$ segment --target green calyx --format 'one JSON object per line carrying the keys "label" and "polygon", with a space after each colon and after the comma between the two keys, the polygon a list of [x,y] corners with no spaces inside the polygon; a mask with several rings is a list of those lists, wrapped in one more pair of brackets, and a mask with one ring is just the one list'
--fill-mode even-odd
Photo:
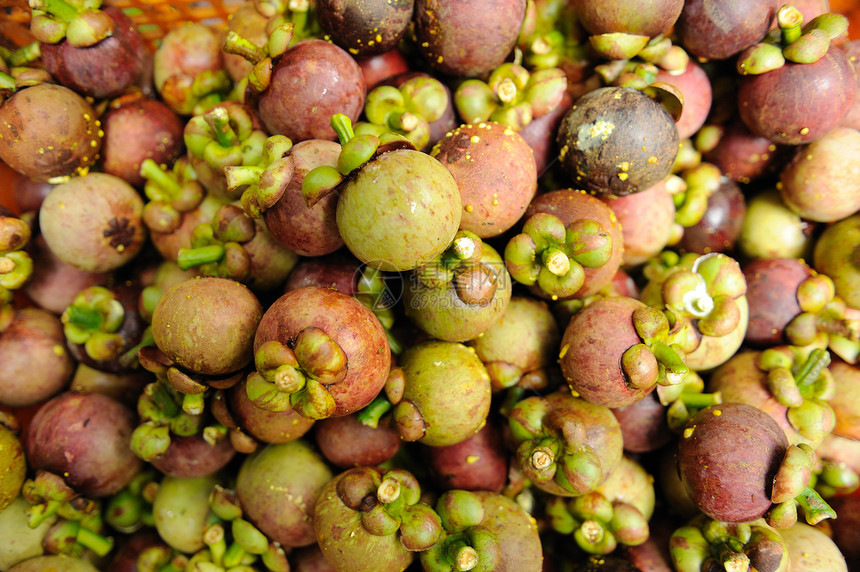
{"label": "green calyx", "polygon": [[474,493],[464,490],[450,490],[440,496],[435,506],[443,530],[438,542],[421,553],[421,562],[427,571],[487,571],[494,570],[500,562],[500,549],[495,535],[481,525],[485,516],[482,500]]}
{"label": "green calyx", "polygon": [[556,496],[549,500],[546,508],[551,527],[559,533],[572,536],[579,547],[588,554],[608,554],[616,549],[618,544],[632,546],[640,544],[649,538],[649,529],[647,519],[632,505],[622,502],[612,502],[597,491],[570,498]]}
{"label": "green calyx", "polygon": [[831,278],[823,274],[814,273],[798,285],[796,296],[802,312],[793,318],[785,328],[785,337],[794,345],[803,346],[812,344],[822,332],[828,335],[828,342],[830,338],[844,340],[843,344],[856,345],[860,339],[860,321],[846,317],[846,306],[843,300],[836,296],[834,283]]}
{"label": "green calyx", "polygon": [[258,406],[266,410],[281,411],[293,408],[309,419],[323,419],[331,416],[337,406],[326,386],[342,382],[348,371],[347,356],[337,342],[321,329],[314,327],[308,327],[299,332],[294,342],[288,346],[276,340],[271,340],[262,344],[255,355],[256,372],[248,377],[246,388],[250,399]]}
{"label": "green calyx", "polygon": [[118,355],[124,344],[123,337],[117,333],[125,319],[125,310],[112,291],[100,286],[92,286],[80,292],[66,309],[61,316],[66,338],[72,343],[83,345],[87,355],[96,360],[108,360]]}
{"label": "green calyx", "polygon": [[676,208],[675,222],[683,227],[691,227],[699,222],[707,209],[709,197],[718,190],[721,182],[722,174],[719,168],[712,164],[704,162],[681,172],[680,176],[683,182],[683,186],[673,193],[672,197]]}
{"label": "green calyx", "polygon": [[817,462],[817,456],[813,448],[805,443],[789,446],[774,478],[771,499],[774,504],[765,516],[766,523],[775,528],[788,528],[797,521],[798,507],[809,525],[814,525],[828,518],[836,518],[836,513],[810,484],[813,468]]}
{"label": "green calyx", "polygon": [[778,29],[762,41],[747,48],[740,53],[737,60],[737,71],[742,75],[756,75],[779,69],[787,62],[799,64],[815,63],[826,55],[832,41],[846,37],[848,29],[848,19],[840,14],[828,13],[817,16],[805,24],[799,10],[790,5],[783,5],[777,12]]}
{"label": "green calyx", "polygon": [[767,569],[777,572],[786,572],[790,569],[788,546],[777,531],[770,527],[762,519],[749,523],[732,524],[713,520],[703,515],[699,515],[688,524],[676,530],[670,538],[670,553],[675,569],[679,572],[697,572],[714,566],[729,572],[741,572],[751,569],[763,569],[763,565],[767,565]]}
{"label": "green calyx", "polygon": [[241,205],[245,213],[252,218],[261,218],[264,212],[276,204],[283,195],[293,176],[295,165],[293,157],[287,154],[292,146],[292,140],[282,135],[275,135],[266,139],[263,148],[263,155],[259,164],[252,166],[228,166],[224,170],[228,190],[232,195],[241,191]]}
{"label": "green calyx", "polygon": [[230,94],[234,87],[232,80],[226,71],[219,69],[217,70],[203,70],[193,77],[183,74],[175,74],[167,78],[160,89],[160,96],[169,107],[181,115],[200,115],[216,105],[230,99]]}
{"label": "green calyx", "polygon": [[505,63],[492,71],[486,82],[478,79],[467,79],[459,85],[454,94],[454,103],[460,116],[467,123],[476,123],[491,121],[499,123],[516,131],[520,130],[530,123],[533,119],[546,114],[558,106],[567,88],[567,80],[563,70],[554,67],[536,70],[530,73],[524,66],[513,63]]}
{"label": "green calyx", "polygon": [[789,408],[787,412],[787,417],[793,428],[806,438],[817,443],[832,431],[835,421],[834,413],[826,400],[830,397],[834,389],[834,382],[828,368],[831,360],[830,354],[826,349],[816,348],[806,353],[799,349],[786,346],[764,350],[759,357],[759,368],[767,373],[767,384],[771,393],[779,403]]}
{"label": "green calyx", "polygon": [[152,511],[152,506],[158,486],[158,473],[153,470],[147,470],[140,473],[123,489],[108,499],[104,512],[104,519],[111,527],[125,534],[130,534],[146,526],[154,526],[154,519]]}
{"label": "green calyx", "polygon": [[519,401],[511,408],[508,419],[512,434],[518,444],[516,456],[523,473],[533,482],[538,485],[552,483],[570,495],[585,494],[594,490],[600,485],[603,477],[601,458],[589,445],[568,440],[568,432],[552,425],[548,402],[539,397],[534,396]]}
{"label": "green calyx", "polygon": [[555,299],[573,296],[583,285],[585,279],[584,268],[597,268],[608,262],[612,254],[612,238],[602,225],[590,219],[579,219],[566,226],[555,216],[547,213],[539,213],[530,217],[525,223],[521,233],[513,237],[506,246],[504,254],[507,269],[516,281],[529,286],[537,284],[541,290]]}
{"label": "green calyx", "polygon": [[274,27],[268,36],[266,44],[259,46],[232,30],[228,31],[223,48],[225,52],[242,56],[253,65],[246,79],[248,87],[257,93],[261,93],[267,89],[271,80],[272,69],[275,61],[282,56],[293,42],[296,24],[291,22],[284,22]]}
{"label": "green calyx", "polygon": [[110,16],[98,9],[102,3],[98,0],[33,0],[29,3],[32,10],[30,29],[36,39],[44,43],[55,44],[65,39],[71,45],[79,48],[90,47],[113,34],[115,25]]}
{"label": "green calyx", "polygon": [[143,221],[152,232],[163,233],[171,233],[181,225],[183,215],[199,206],[205,196],[205,190],[197,180],[195,171],[187,158],[183,157],[175,162],[170,172],[151,159],[145,159],[141,164],[140,174],[145,178],[144,193],[149,200],[144,207]]}
{"label": "green calyx", "polygon": [[263,157],[263,150],[267,136],[264,131],[254,128],[253,119],[250,112],[241,106],[216,106],[203,114],[192,117],[186,125],[184,132],[184,141],[189,154],[204,160],[211,167],[219,170],[229,166],[254,166],[259,164]]}
{"label": "green calyx", "polygon": [[398,88],[391,86],[380,86],[373,89],[367,96],[365,104],[365,115],[370,123],[383,129],[403,136],[418,149],[424,148],[429,142],[430,130],[429,125],[443,116],[448,106],[448,97],[446,89],[443,84],[434,78],[426,77],[415,77],[405,82]]}
{"label": "green calyx", "polygon": [[664,313],[650,306],[635,309],[632,316],[633,325],[642,342],[627,349],[622,356],[622,369],[631,387],[638,388],[647,388],[656,384],[667,386],[679,384],[690,372],[685,362],[685,351],[678,341],[685,332],[671,330],[669,321]]}
{"label": "green calyx", "polygon": [[254,220],[247,216],[239,206],[227,204],[220,207],[214,216],[212,222],[199,224],[192,232],[190,248],[180,248],[177,257],[177,264],[183,271],[197,266],[199,275],[227,277],[237,281],[243,281],[249,276],[251,269],[250,256],[242,245],[252,240],[257,232]]}

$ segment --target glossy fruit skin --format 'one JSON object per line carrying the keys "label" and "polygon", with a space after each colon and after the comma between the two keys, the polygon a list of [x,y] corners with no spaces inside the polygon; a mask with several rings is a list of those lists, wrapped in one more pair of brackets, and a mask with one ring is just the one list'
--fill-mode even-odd
{"label": "glossy fruit skin", "polygon": [[137,82],[144,70],[146,50],[143,37],[129,17],[120,8],[107,6],[102,11],[113,20],[115,29],[112,35],[87,48],[77,48],[65,41],[55,44],[41,44],[42,61],[45,68],[58,82],[82,95],[98,99],[108,99],[119,95]]}
{"label": "glossy fruit skin", "polygon": [[647,189],[663,179],[669,174],[677,154],[680,138],[674,120],[662,106],[643,93],[630,88],[616,87],[604,87],[589,92],[578,99],[562,119],[557,136],[561,165],[576,186],[604,196],[621,196]]}
{"label": "glossy fruit skin", "polygon": [[644,263],[662,251],[667,245],[671,237],[675,216],[675,206],[671,195],[666,188],[665,182],[661,181],[651,187],[642,191],[620,197],[603,199],[617,217],[622,230],[624,245],[622,263],[625,267],[636,266]]}
{"label": "glossy fruit skin", "polygon": [[243,381],[228,390],[228,401],[231,414],[240,428],[255,438],[265,443],[276,444],[289,442],[301,438],[313,427],[315,421],[300,415],[294,408],[286,411],[268,411],[258,407],[247,397],[246,383]]}
{"label": "glossy fruit skin", "polygon": [[166,291],[157,304],[152,316],[152,329],[153,337],[158,348],[179,366],[189,371],[205,375],[223,375],[239,370],[252,360],[252,340],[263,313],[262,308],[255,295],[242,284],[226,278],[201,277],[180,282]]}
{"label": "glossy fruit skin", "polygon": [[402,442],[399,436],[385,417],[374,427],[364,424],[355,414],[318,420],[315,424],[314,435],[316,444],[327,461],[341,468],[347,468],[357,466],[377,466],[391,459],[399,450]]}
{"label": "glossy fruit skin", "polygon": [[788,62],[780,68],[761,74],[743,76],[738,87],[738,113],[751,132],[779,144],[798,145],[814,141],[822,137],[840,123],[852,105],[856,89],[856,81],[852,65],[842,50],[832,49],[824,57],[812,64],[799,64]]}
{"label": "glossy fruit skin", "polygon": [[481,525],[495,535],[501,550],[500,566],[494,570],[510,572],[539,572],[542,568],[543,558],[540,539],[536,522],[515,500],[501,494],[488,491],[473,491],[481,500],[484,507],[485,515]]}
{"label": "glossy fruit skin", "polygon": [[402,149],[384,153],[366,164],[343,185],[337,208],[337,226],[348,249],[362,262],[379,269],[399,271],[409,270],[428,263],[441,254],[451,243],[459,227],[462,207],[459,189],[452,175],[439,161],[420,151]]}
{"label": "glossy fruit skin", "polygon": [[464,77],[479,77],[485,75],[504,62],[514,47],[526,10],[526,0],[415,0],[414,21],[417,48],[432,67],[443,74]]}
{"label": "glossy fruit skin", "polygon": [[684,98],[684,104],[681,116],[676,123],[681,140],[691,137],[703,126],[711,109],[713,95],[710,79],[702,67],[691,58],[683,72],[678,75],[661,70],[657,73],[656,82],[667,82],[675,86],[681,93]]}
{"label": "glossy fruit skin", "polygon": [[496,422],[488,422],[483,428],[465,440],[453,445],[426,448],[426,453],[434,481],[444,490],[458,489],[475,491],[480,490],[501,493],[506,483],[508,472],[508,453],[504,446],[501,434]]}
{"label": "glossy fruit skin", "polygon": [[53,398],[38,410],[31,423],[26,443],[26,452],[29,465],[33,470],[45,470],[62,476],[68,485],[84,496],[97,498],[110,496],[125,487],[141,470],[143,463],[130,449],[129,443],[136,420],[134,412],[118,401],[99,393],[75,393],[67,392]]}
{"label": "glossy fruit skin", "polygon": [[667,0],[621,1],[607,4],[599,0],[574,0],[572,3],[578,17],[585,28],[593,34],[600,34],[616,32],[654,37],[666,33],[678,18],[684,5],[683,0]]}
{"label": "glossy fruit skin", "polygon": [[0,159],[15,170],[37,181],[46,181],[55,177],[66,177],[85,173],[97,160],[102,140],[97,115],[90,104],[74,91],[59,85],[45,83],[18,91],[6,100],[0,108]]}
{"label": "glossy fruit skin", "polygon": [[748,288],[747,297],[750,304],[750,318],[744,342],[752,346],[764,348],[785,343],[784,330],[791,320],[803,312],[796,298],[797,286],[812,275],[812,270],[799,259],[778,258],[776,259],[759,259],[746,264],[743,269]]}
{"label": "glossy fruit skin", "polygon": [[254,338],[253,349],[255,353],[267,341],[276,340],[288,346],[293,343],[300,332],[307,328],[319,328],[341,347],[347,358],[347,373],[343,379],[326,387],[333,398],[336,406],[333,416],[347,415],[364,407],[376,397],[384,385],[390,368],[391,356],[385,331],[373,312],[352,296],[324,287],[310,286],[288,292],[272,303],[262,316]]}
{"label": "glossy fruit skin", "polygon": [[703,409],[690,420],[678,446],[678,464],[682,482],[701,511],[713,519],[733,523],[750,522],[761,517],[771,506],[771,488],[773,479],[788,447],[786,436],[774,420],[754,406],[728,402]]}
{"label": "glossy fruit skin", "polygon": [[361,69],[349,53],[337,46],[320,39],[307,39],[299,42],[287,50],[272,70],[271,84],[259,97],[258,108],[260,116],[270,133],[286,135],[295,143],[311,139],[335,140],[336,134],[329,124],[332,114],[343,113],[355,122],[363,110],[366,88]]}

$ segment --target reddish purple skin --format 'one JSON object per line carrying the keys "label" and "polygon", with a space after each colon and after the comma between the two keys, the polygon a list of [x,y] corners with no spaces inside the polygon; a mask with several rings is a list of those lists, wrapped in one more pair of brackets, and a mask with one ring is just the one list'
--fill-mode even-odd
{"label": "reddish purple skin", "polygon": [[259,324],[254,342],[254,353],[265,341],[276,340],[288,345],[294,342],[299,332],[308,327],[315,327],[323,330],[338,344],[347,356],[347,373],[341,382],[327,386],[336,404],[334,416],[346,415],[363,407],[375,398],[383,387],[389,371],[391,356],[385,332],[375,315],[352,296],[327,288],[312,286],[288,292],[275,301],[264,314]]}
{"label": "reddish purple skin", "polygon": [[331,253],[343,246],[343,242],[338,231],[336,223],[337,192],[333,192],[324,197],[311,207],[307,206],[301,192],[302,184],[306,174],[315,167],[324,166],[336,167],[341,148],[340,144],[326,140],[309,140],[300,142],[290,149],[289,154],[294,160],[294,168],[293,175],[282,196],[274,206],[265,211],[264,217],[272,237],[283,246],[302,256],[319,256]]}
{"label": "reddish purple skin", "polygon": [[374,0],[317,0],[316,7],[318,21],[326,34],[331,37],[333,42],[356,56],[367,56],[395,49],[407,30],[413,16],[413,0],[383,1]]}
{"label": "reddish purple skin", "polygon": [[598,300],[584,308],[571,319],[562,338],[560,363],[563,375],[570,387],[588,401],[611,408],[616,408],[630,405],[643,398],[653,390],[654,386],[644,389],[628,387],[626,377],[621,368],[621,360],[623,353],[632,346],[641,343],[632,322],[632,314],[636,309],[648,307],[643,303],[628,297],[611,297]]}
{"label": "reddish purple skin", "polygon": [[820,138],[839,124],[853,105],[856,89],[856,80],[853,66],[841,49],[831,49],[824,57],[812,64],[797,64],[788,62],[780,68],[763,74],[743,76],[738,87],[738,111],[741,118],[753,133],[780,144],[797,145],[808,143]]}
{"label": "reddish purple skin", "polygon": [[563,116],[574,100],[567,90],[560,104],[551,111],[534,119],[518,132],[521,136],[532,149],[538,174],[542,175],[557,158],[558,148],[555,140],[555,136]]}
{"label": "reddish purple skin", "polygon": [[687,0],[675,27],[675,32],[679,35],[681,44],[693,55],[703,58],[719,60],[728,58],[764,38],[769,29],[779,6],[775,0],[748,0],[733,2],[716,2],[712,0]]}
{"label": "reddish purple skin", "polygon": [[350,295],[356,294],[357,282],[361,268],[360,262],[344,249],[325,256],[302,259],[291,272],[284,287],[284,292],[286,292],[307,286],[318,286],[336,289]]}
{"label": "reddish purple skin", "polygon": [[363,110],[366,92],[364,77],[361,69],[349,53],[337,46],[320,39],[308,39],[297,43],[285,52],[272,71],[271,83],[259,98],[258,107],[260,116],[270,133],[287,135],[294,143],[311,139],[334,140],[337,136],[329,124],[332,115],[342,113],[348,116],[354,124]]}
{"label": "reddish purple skin", "polygon": [[460,489],[473,491],[480,490],[500,493],[507,482],[508,466],[508,457],[498,427],[489,419],[487,424],[476,433],[457,444],[437,447],[428,446],[426,450],[431,472],[437,484],[444,490]]}
{"label": "reddish purple skin", "polygon": [[771,506],[770,496],[773,479],[786,452],[788,441],[782,429],[765,413],[750,405],[735,403],[725,403],[701,410],[687,424],[687,432],[681,437],[678,447],[678,466],[681,479],[689,495],[703,513],[716,520],[730,522],[749,522],[761,517]]}
{"label": "reddish purple skin", "polygon": [[285,411],[267,411],[256,406],[248,399],[244,380],[229,390],[228,395],[230,411],[239,427],[257,439],[265,443],[285,443],[298,439],[307,433],[313,425],[314,421],[306,418],[292,409]]}
{"label": "reddish purple skin", "polygon": [[67,389],[75,368],[75,362],[65,347],[63,327],[58,317],[45,310],[34,308],[23,308],[16,311],[13,321],[0,337],[0,405],[11,407],[24,407],[37,404]]}
{"label": "reddish purple skin", "polygon": [[655,81],[666,82],[675,86],[681,92],[684,102],[681,118],[675,123],[681,140],[691,137],[704,125],[710,111],[713,94],[710,80],[703,68],[691,58],[683,73],[676,75],[660,70],[657,74]]}
{"label": "reddish purple skin", "polygon": [[705,254],[712,252],[730,252],[733,248],[741,230],[746,212],[746,206],[745,197],[736,183],[728,179],[724,179],[717,190],[708,199],[708,206],[701,220],[693,226],[686,228],[679,245],[684,251]]}
{"label": "reddish purple skin", "polygon": [[779,344],[785,343],[784,330],[791,320],[803,312],[797,300],[796,294],[799,284],[812,275],[811,269],[802,260],[783,258],[779,259],[760,259],[749,262],[742,268],[747,284],[747,298],[749,305],[749,322],[745,339],[746,344],[757,347],[768,347]]}
{"label": "reddish purple skin", "polygon": [[[611,208],[599,199],[584,192],[571,189],[563,189],[538,195],[531,203],[523,216],[522,221],[537,213],[546,213],[554,215],[567,225],[576,220],[583,219],[595,220],[605,228],[612,240],[611,258],[602,266],[595,268],[583,268],[585,277],[584,284],[572,298],[583,298],[596,293],[611,282],[621,264],[624,240],[621,228]],[[534,287],[532,293],[547,298],[546,294]]]}
{"label": "reddish purple skin", "polygon": [[383,419],[376,428],[365,425],[354,415],[339,416],[318,421],[315,426],[315,441],[323,456],[331,463],[342,468],[357,466],[376,466],[388,461],[398,452],[401,442],[399,434]]}
{"label": "reddish purple skin", "polygon": [[114,33],[91,47],[77,48],[65,41],[55,44],[42,43],[41,48],[42,62],[46,70],[61,84],[83,95],[99,99],[111,98],[117,96],[136,83],[143,71],[146,49],[143,37],[137,29],[130,18],[124,14],[120,8],[106,7],[101,10],[114,21]]}
{"label": "reddish purple skin", "polygon": [[465,77],[477,77],[484,76],[503,63],[514,47],[525,15],[526,0],[416,0],[414,11],[414,23],[418,49],[434,69],[446,75]]}
{"label": "reddish purple skin", "polygon": [[367,57],[357,57],[356,60],[362,70],[368,92],[389,78],[409,71],[409,64],[401,51],[397,49],[392,49],[382,53]]}
{"label": "reddish purple skin", "polygon": [[716,165],[726,177],[738,182],[747,183],[774,172],[785,159],[787,147],[774,143],[765,137],[754,135],[742,121],[736,120],[729,123],[721,137],[717,146],[704,154],[704,159]]}
{"label": "reddish purple skin", "polygon": [[234,457],[236,452],[227,438],[214,445],[209,444],[200,434],[185,437],[171,436],[171,442],[167,450],[161,455],[151,460],[151,464],[164,474],[179,478],[194,478],[208,476],[222,469]]}
{"label": "reddish purple skin", "polygon": [[666,419],[666,410],[653,393],[630,405],[611,410],[620,424],[625,451],[632,453],[642,453],[654,451],[662,447],[672,439],[673,434],[669,428]]}
{"label": "reddish purple skin", "polygon": [[684,6],[684,0],[635,0],[617,1],[608,3],[603,0],[572,0],[572,4],[581,23],[591,34],[600,34],[617,32],[654,37],[668,32],[679,16]]}
{"label": "reddish purple skin", "polygon": [[184,151],[183,133],[185,124],[180,117],[161,101],[145,99],[129,103],[108,111],[102,118],[102,125],[105,135],[102,143],[100,165],[103,171],[124,179],[135,187],[140,188],[145,184],[145,180],[140,174],[140,168],[143,161],[148,158],[160,165],[172,166],[174,162]]}
{"label": "reddish purple skin", "polygon": [[103,498],[114,494],[129,484],[141,469],[143,463],[132,451],[129,445],[132,432],[137,420],[134,412],[118,401],[104,394],[83,392],[77,393],[66,392],[50,400],[38,410],[32,420],[26,439],[26,453],[30,469],[47,471],[63,477],[67,484],[85,497]]}

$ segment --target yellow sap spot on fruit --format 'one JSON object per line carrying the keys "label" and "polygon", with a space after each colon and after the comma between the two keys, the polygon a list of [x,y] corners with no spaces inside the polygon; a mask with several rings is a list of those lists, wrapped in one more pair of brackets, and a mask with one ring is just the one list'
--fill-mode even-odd
{"label": "yellow sap spot on fruit", "polygon": [[630,164],[629,166],[629,162],[626,161],[621,163],[618,166],[621,170],[625,172],[629,170]]}
{"label": "yellow sap spot on fruit", "polygon": [[375,38],[376,42],[382,42],[382,38],[380,34],[377,34]]}
{"label": "yellow sap spot on fruit", "polygon": [[351,54],[356,55],[359,53],[359,50],[355,48],[349,48],[348,50]]}
{"label": "yellow sap spot on fruit", "polygon": [[38,150],[39,155],[40,154],[44,154],[45,151],[43,147],[42,149],[41,146]]}
{"label": "yellow sap spot on fruit", "polygon": [[694,427],[689,427],[684,430],[683,435],[684,438],[689,438],[692,436],[694,431]]}
{"label": "yellow sap spot on fruit", "polygon": [[471,213],[473,210],[473,206],[471,205],[466,205],[464,208],[465,211],[469,213]]}
{"label": "yellow sap spot on fruit", "polygon": [[717,410],[719,409],[715,410],[711,413],[715,416],[720,416],[722,414],[721,410]]}
{"label": "yellow sap spot on fruit", "polygon": [[571,388],[570,391],[571,395],[574,397],[580,397],[580,394],[576,391]]}
{"label": "yellow sap spot on fruit", "polygon": [[622,181],[626,181],[628,179],[629,175],[626,173],[622,173],[624,172],[617,174],[618,178]]}
{"label": "yellow sap spot on fruit", "polygon": [[650,164],[654,164],[658,163],[658,160],[656,156],[651,156],[650,158],[649,156],[648,163]]}
{"label": "yellow sap spot on fruit", "polygon": [[480,456],[476,455],[468,455],[466,459],[467,464],[472,464],[480,460]]}
{"label": "yellow sap spot on fruit", "polygon": [[497,206],[499,203],[499,201],[497,200],[493,200],[491,204],[494,206]]}
{"label": "yellow sap spot on fruit", "polygon": [[420,45],[425,48],[429,47],[429,43],[425,41],[426,42],[424,42]]}
{"label": "yellow sap spot on fruit", "polygon": [[561,359],[565,356],[569,349],[569,344],[565,344],[561,349],[559,356],[559,359]]}
{"label": "yellow sap spot on fruit", "polygon": [[480,141],[480,137],[476,135],[473,135],[470,139],[471,142],[474,143],[479,143]]}
{"label": "yellow sap spot on fruit", "polygon": [[443,55],[442,57],[441,55],[437,57],[437,63],[442,63],[443,61]]}
{"label": "yellow sap spot on fruit", "polygon": [[52,348],[52,352],[56,355],[61,357],[65,354],[65,350],[63,346],[59,344],[55,344]]}
{"label": "yellow sap spot on fruit", "polygon": [[809,133],[809,128],[805,127],[801,129],[800,132],[801,135],[805,135]]}

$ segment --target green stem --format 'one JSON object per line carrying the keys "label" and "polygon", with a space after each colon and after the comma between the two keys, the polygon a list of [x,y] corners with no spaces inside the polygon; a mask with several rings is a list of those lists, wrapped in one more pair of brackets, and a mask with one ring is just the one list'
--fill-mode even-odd
{"label": "green stem", "polygon": [[205,264],[218,262],[223,259],[225,253],[225,249],[223,245],[215,244],[188,249],[182,248],[178,251],[177,262],[178,266],[183,270],[187,270],[193,267]]}
{"label": "green stem", "polygon": [[228,188],[235,189],[241,186],[258,184],[264,171],[263,167],[257,166],[232,166],[225,169],[225,174]]}
{"label": "green stem", "polygon": [[374,399],[371,403],[355,414],[357,419],[364,425],[374,428],[378,428],[378,423],[383,415],[393,408],[392,403],[388,400],[386,396],[381,394]]}
{"label": "green stem", "polygon": [[67,23],[79,15],[79,11],[73,6],[64,0],[40,0],[35,3],[34,9],[41,10],[50,14],[59,20]]}
{"label": "green stem", "polygon": [[237,542],[233,542],[228,548],[223,557],[223,566],[228,569],[239,565],[245,557],[247,553]]}
{"label": "green stem", "polygon": [[341,146],[343,146],[356,136],[355,134],[349,117],[341,113],[337,113],[332,116],[330,122],[331,127],[336,133],[339,139]]}
{"label": "green stem", "polygon": [[221,147],[228,148],[235,146],[239,144],[239,139],[230,124],[230,118],[226,109],[222,107],[216,107],[204,116],[206,121],[210,127],[215,139]]}
{"label": "green stem", "polygon": [[678,398],[682,402],[689,408],[702,409],[714,405],[718,405],[722,403],[721,392],[709,393],[682,392]]}
{"label": "green stem", "polygon": [[28,526],[33,529],[37,528],[49,518],[55,514],[62,505],[62,501],[48,500],[45,503],[34,505],[28,509]]}
{"label": "green stem", "polygon": [[90,550],[99,556],[106,556],[112,550],[114,543],[112,538],[106,537],[84,527],[81,527],[78,531],[76,538],[77,542]]}
{"label": "green stem", "polygon": [[264,59],[268,56],[267,51],[256,45],[246,38],[231,30],[227,32],[223,48],[225,52],[241,56],[251,63],[256,64]]}
{"label": "green stem", "polygon": [[141,164],[140,175],[164,190],[173,197],[181,194],[182,188],[178,181],[158,165],[154,160],[147,158]]}
{"label": "green stem", "polygon": [[797,9],[790,5],[785,5],[777,11],[777,22],[781,32],[782,43],[786,46],[797,40],[802,34],[803,15]]}

